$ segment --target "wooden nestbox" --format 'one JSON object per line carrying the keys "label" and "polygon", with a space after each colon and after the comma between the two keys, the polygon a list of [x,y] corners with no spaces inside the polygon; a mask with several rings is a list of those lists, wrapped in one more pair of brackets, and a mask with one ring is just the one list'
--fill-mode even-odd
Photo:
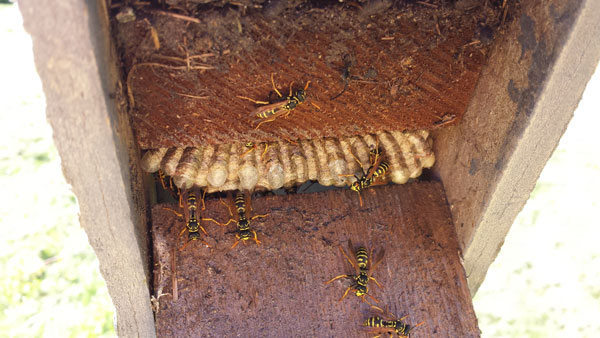
{"label": "wooden nestbox", "polygon": [[[352,294],[340,302],[348,278],[323,284],[334,276],[355,273],[338,248],[350,241],[385,254],[373,275],[384,287],[370,286],[371,302],[388,309],[410,325],[425,322],[411,333],[416,337],[476,337],[480,335],[471,300],[500,248],[513,220],[524,204],[540,172],[558,142],[599,59],[600,3],[592,0],[506,1],[258,1],[66,1],[42,7],[29,0],[20,0],[26,28],[32,34],[35,57],[47,99],[48,113],[66,176],[79,200],[82,224],[99,259],[101,269],[117,311],[117,331],[120,336],[295,337],[367,336],[359,330],[372,309]],[[240,189],[263,192],[253,198],[251,213],[269,215],[254,223],[262,245],[233,246],[235,229],[206,224],[205,244],[193,242],[181,251],[183,219],[156,203],[155,184],[149,173],[162,168],[182,188],[200,187],[211,193]],[[350,176],[370,162],[369,152],[379,146],[389,161],[389,184],[362,191],[362,207],[355,192],[344,188],[356,179]],[[256,109],[300,97],[307,95],[270,122],[257,123]],[[317,193],[274,195],[266,192],[282,188],[290,189],[310,180],[339,188]],[[219,198],[208,198],[202,216],[224,221],[231,217]]]}

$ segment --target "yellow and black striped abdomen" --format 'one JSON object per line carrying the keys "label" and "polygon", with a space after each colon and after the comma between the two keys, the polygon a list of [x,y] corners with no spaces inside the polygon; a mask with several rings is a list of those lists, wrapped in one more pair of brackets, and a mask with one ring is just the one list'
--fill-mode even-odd
{"label": "yellow and black striped abdomen", "polygon": [[364,326],[373,327],[385,327],[386,322],[379,317],[370,317],[365,321]]}
{"label": "yellow and black striped abdomen", "polygon": [[237,211],[239,215],[245,215],[246,209],[245,197],[243,193],[240,193],[236,195],[235,200],[235,206]]}
{"label": "yellow and black striped abdomen", "polygon": [[367,269],[368,259],[368,255],[366,249],[363,247],[359,247],[356,251],[355,255],[358,263],[358,267],[361,269]]}
{"label": "yellow and black striped abdomen", "polygon": [[191,210],[195,210],[197,206],[196,205],[196,195],[194,192],[190,192],[189,191],[187,200],[188,208]]}
{"label": "yellow and black striped abdomen", "polygon": [[389,163],[385,161],[382,161],[376,169],[373,174],[373,177],[377,177],[382,176],[389,170]]}

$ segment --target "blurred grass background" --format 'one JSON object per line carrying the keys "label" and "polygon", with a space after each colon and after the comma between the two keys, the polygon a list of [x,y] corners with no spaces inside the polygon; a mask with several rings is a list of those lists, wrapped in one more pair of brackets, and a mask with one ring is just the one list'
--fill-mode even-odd
{"label": "blurred grass background", "polygon": [[[0,55],[0,182],[3,192],[0,196],[0,299],[0,337],[115,337],[113,325],[114,309],[99,271],[97,260],[78,221],[78,205],[61,172],[60,160],[52,141],[52,132],[45,119],[45,101],[39,78],[34,67],[30,36],[23,30],[21,17],[16,4],[3,4],[0,0],[0,45],[6,46]],[[515,222],[498,257],[492,266],[474,301],[483,337],[600,337],[600,229],[599,225],[600,171],[599,145],[596,128],[600,123],[599,104],[596,97],[600,92],[600,76],[596,75],[590,83],[578,110],[559,146],[541,176],[526,206]]]}
{"label": "blurred grass background", "polygon": [[31,38],[23,29],[21,15],[16,4],[0,4],[0,44],[3,48],[0,57],[0,186],[2,190],[0,197],[0,306],[0,337],[115,337],[113,325],[114,309],[98,267],[98,262],[79,223],[77,202],[62,174],[59,157],[52,140],[52,130],[46,121],[44,96],[40,80],[34,67]]}

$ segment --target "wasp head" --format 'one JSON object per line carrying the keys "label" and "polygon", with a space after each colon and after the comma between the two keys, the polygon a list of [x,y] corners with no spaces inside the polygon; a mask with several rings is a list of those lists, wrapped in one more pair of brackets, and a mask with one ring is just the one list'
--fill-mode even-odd
{"label": "wasp head", "polygon": [[360,183],[357,179],[357,181],[353,182],[350,187],[350,189],[354,191],[359,192],[362,190],[361,187]]}
{"label": "wasp head", "polygon": [[302,102],[306,100],[306,96],[307,96],[305,91],[303,90],[297,90],[299,91],[295,92],[294,97],[298,102],[298,103]]}

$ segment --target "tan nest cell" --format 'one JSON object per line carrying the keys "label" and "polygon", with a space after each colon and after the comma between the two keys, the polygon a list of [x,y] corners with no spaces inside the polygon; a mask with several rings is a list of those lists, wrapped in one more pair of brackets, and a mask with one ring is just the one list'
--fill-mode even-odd
{"label": "tan nest cell", "polygon": [[427,131],[404,132],[398,131],[388,131],[374,135],[354,136],[340,139],[330,138],[292,142],[284,141],[249,145],[235,144],[208,145],[200,147],[152,149],[146,152],[142,160],[142,168],[149,173],[161,169],[168,175],[173,176],[175,184],[181,188],[188,189],[195,186],[205,189],[209,192],[233,190],[237,189],[244,190],[264,189],[271,190],[301,184],[310,180],[315,180],[326,186],[332,185],[339,186],[350,185],[355,179],[352,175],[360,176],[369,167],[369,152],[378,145],[390,166],[388,177],[394,183],[401,184],[419,176],[424,168],[430,168],[435,163],[435,157],[432,151],[432,141]]}

